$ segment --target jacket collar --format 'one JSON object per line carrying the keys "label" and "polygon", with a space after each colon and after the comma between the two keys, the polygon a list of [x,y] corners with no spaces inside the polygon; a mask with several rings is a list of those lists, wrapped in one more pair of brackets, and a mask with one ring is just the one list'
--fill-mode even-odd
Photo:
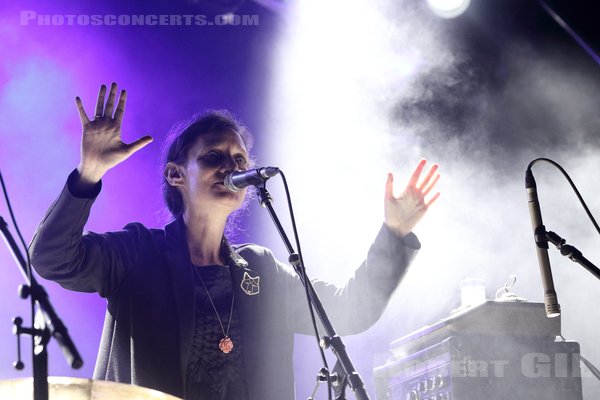
{"label": "jacket collar", "polygon": [[223,237],[222,242],[222,246],[221,250],[224,257],[228,265],[244,268],[248,267],[248,263],[243,257],[238,254],[225,237]]}
{"label": "jacket collar", "polygon": [[[189,250],[186,239],[186,227],[182,217],[180,216],[166,225],[165,227],[165,231],[167,243],[171,249],[178,249],[178,257],[179,261],[184,261],[183,259],[187,258],[187,262],[184,264],[191,264],[191,260],[189,258]],[[236,252],[224,235],[223,237],[221,247],[221,253],[224,258],[227,265],[236,267],[245,268],[248,266],[248,262]]]}

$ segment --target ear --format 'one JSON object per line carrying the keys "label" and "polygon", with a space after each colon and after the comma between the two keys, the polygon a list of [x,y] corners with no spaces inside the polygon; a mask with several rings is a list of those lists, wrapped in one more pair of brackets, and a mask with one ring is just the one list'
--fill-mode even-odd
{"label": "ear", "polygon": [[182,167],[178,165],[173,162],[168,162],[164,169],[163,174],[165,178],[170,185],[175,187],[184,185],[184,181],[185,173]]}

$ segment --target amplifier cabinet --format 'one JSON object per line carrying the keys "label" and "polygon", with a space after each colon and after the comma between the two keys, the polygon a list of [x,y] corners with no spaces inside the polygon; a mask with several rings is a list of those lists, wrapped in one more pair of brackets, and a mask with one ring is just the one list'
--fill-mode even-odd
{"label": "amplifier cabinet", "polygon": [[[454,316],[435,325],[427,327],[392,343],[393,356],[385,365],[375,368],[374,373],[377,400],[582,400],[579,343],[567,341],[555,341],[556,326],[549,332],[535,327],[536,319],[530,317],[536,308],[541,312],[539,322],[546,325],[543,303],[537,307],[531,305],[536,303],[528,303],[520,306],[516,304],[506,307],[493,304],[482,305],[478,311],[470,310],[471,315]],[[503,329],[492,330],[470,329],[479,326],[484,326],[481,319],[501,317],[505,323],[509,319],[519,320],[519,315],[505,316],[502,311],[514,313],[524,312],[529,320],[529,328],[507,324]],[[489,324],[494,327],[494,320]]]}

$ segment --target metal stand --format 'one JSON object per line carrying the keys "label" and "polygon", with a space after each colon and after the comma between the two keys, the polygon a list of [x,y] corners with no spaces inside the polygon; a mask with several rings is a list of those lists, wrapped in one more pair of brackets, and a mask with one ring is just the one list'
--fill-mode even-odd
{"label": "metal stand", "polygon": [[[289,261],[299,276],[302,283],[307,290],[309,300],[323,325],[327,336],[323,337],[320,342],[321,347],[326,348],[330,348],[336,357],[345,377],[342,378],[344,383],[347,381],[350,387],[354,392],[357,400],[370,400],[363,383],[362,379],[354,367],[346,351],[345,346],[340,336],[338,336],[329,319],[310,281],[307,277],[299,255],[294,250],[272,206],[273,198],[264,186],[258,188],[257,192],[260,204],[267,209],[289,253]],[[346,397],[339,397],[340,400]]]}
{"label": "metal stand", "polygon": [[583,256],[583,254],[578,249],[573,246],[567,244],[565,239],[562,238],[557,234],[551,231],[545,233],[547,240],[554,244],[559,251],[560,251],[561,255],[565,256],[584,267],[588,271],[593,274],[596,278],[600,279],[600,270],[596,266]]}
{"label": "metal stand", "polygon": [[35,323],[33,327],[22,327],[23,320],[20,316],[13,319],[13,332],[17,337],[17,350],[18,360],[13,364],[16,369],[21,370],[25,367],[21,359],[20,336],[24,334],[32,336],[32,348],[34,392],[34,400],[48,400],[48,364],[47,345],[52,336],[56,339],[69,365],[74,369],[80,368],[83,364],[81,357],[70,337],[67,329],[55,311],[44,288],[38,284],[33,275],[29,276],[28,269],[28,264],[25,260],[11,234],[4,219],[0,216],[0,229],[7,245],[18,265],[26,281],[30,285],[20,285],[19,294],[22,299],[30,298],[35,309]]}
{"label": "metal stand", "polygon": [[318,390],[321,383],[324,382],[330,381],[332,385],[335,397],[334,396],[335,400],[345,400],[346,398],[345,392],[348,382],[346,376],[342,370],[339,360],[335,365],[333,370],[334,372],[330,374],[326,368],[322,368],[319,372],[317,376],[317,382],[315,387],[310,395],[307,400],[314,400],[316,394]]}

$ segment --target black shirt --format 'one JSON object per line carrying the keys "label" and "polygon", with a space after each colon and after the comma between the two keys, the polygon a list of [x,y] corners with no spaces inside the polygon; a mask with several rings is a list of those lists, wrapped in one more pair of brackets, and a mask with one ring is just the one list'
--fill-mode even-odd
{"label": "black shirt", "polygon": [[[248,399],[246,383],[242,371],[242,344],[240,324],[234,301],[232,314],[232,302],[233,290],[229,267],[220,265],[210,265],[208,266],[196,267],[194,296],[196,307],[194,332],[192,341],[190,359],[187,372],[186,399],[191,400],[244,400]],[[230,353],[225,353],[219,348],[219,344],[224,335],[223,330],[228,334],[234,346]],[[210,300],[207,294],[207,289],[210,295]],[[215,314],[215,307],[219,315]]]}

